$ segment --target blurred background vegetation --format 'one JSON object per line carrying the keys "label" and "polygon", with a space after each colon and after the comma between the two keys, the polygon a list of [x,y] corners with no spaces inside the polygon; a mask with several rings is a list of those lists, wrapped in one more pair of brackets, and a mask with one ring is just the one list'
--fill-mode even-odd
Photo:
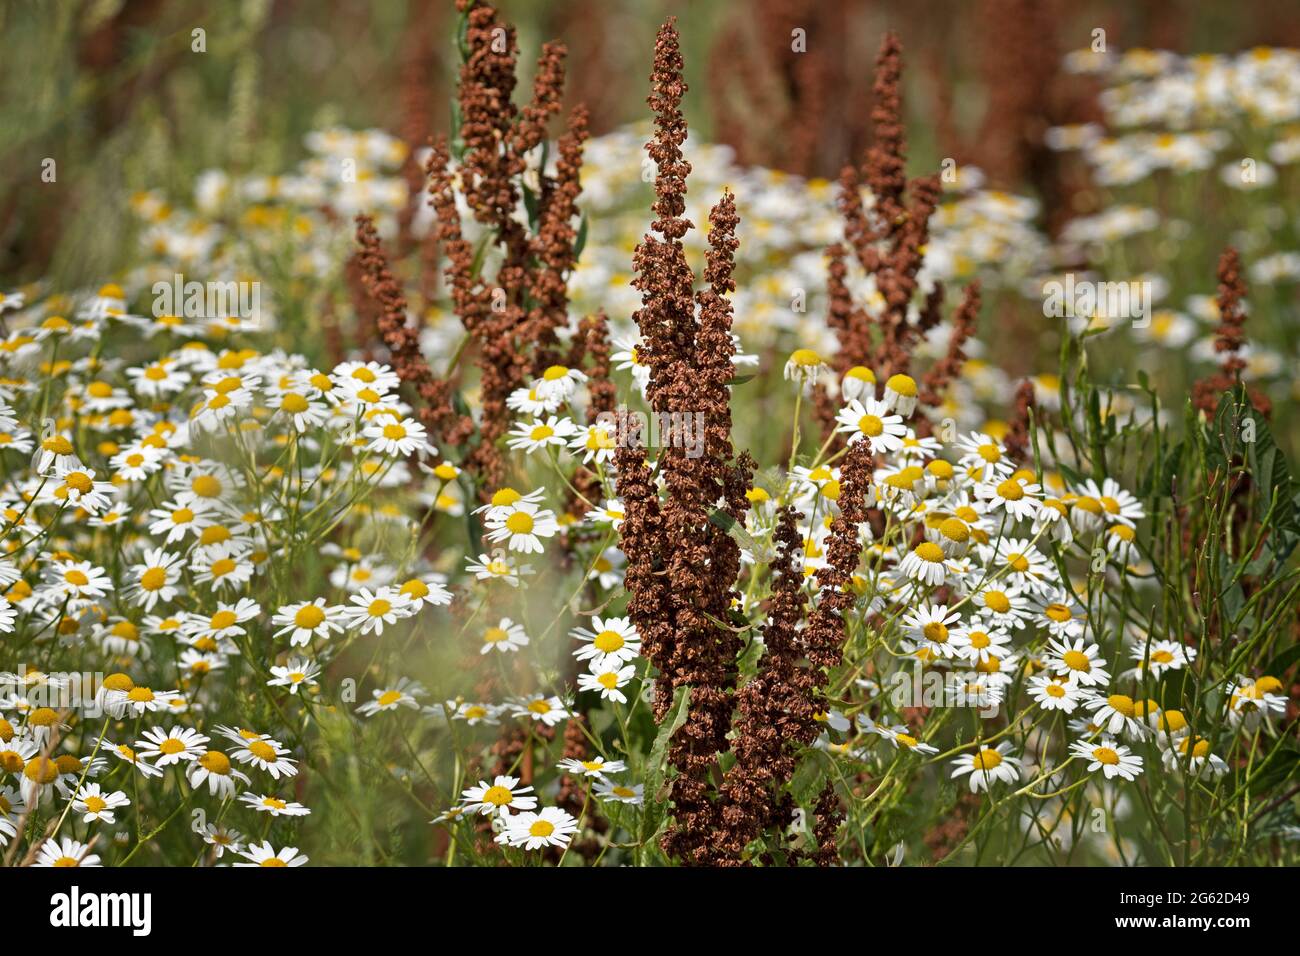
{"label": "blurred background vegetation", "polygon": [[[282,171],[301,157],[303,133],[330,124],[381,128],[418,141],[447,128],[454,71],[453,0],[2,0],[0,15],[0,280],[10,286],[46,275],[65,285],[97,280],[124,266],[132,250],[126,198],[148,187],[186,198],[198,171],[217,166],[233,173]],[[876,0],[501,0],[500,9],[518,27],[524,67],[544,39],[559,38],[569,46],[569,98],[589,105],[597,134],[646,117],[644,98],[654,31],[668,14],[679,17],[692,95],[685,103],[693,134],[734,145],[741,160],[827,177],[862,149],[869,116],[871,64],[883,29],[899,30],[908,62],[906,101],[914,169],[931,169],[941,155],[981,164],[996,185],[1049,199],[1051,158],[1039,145],[1046,124],[1089,118],[1090,85],[1060,72],[1061,53],[1086,46],[1099,26],[1117,50],[1141,46],[1203,52],[1230,52],[1257,45],[1300,45],[1300,19],[1292,1],[1237,3],[1179,0],[1157,3],[986,0],[957,4]],[[824,46],[813,77],[789,51],[792,26],[806,28],[810,47]],[[56,162],[57,181],[41,181],[46,158]],[[1087,212],[1087,193],[1070,199]]]}

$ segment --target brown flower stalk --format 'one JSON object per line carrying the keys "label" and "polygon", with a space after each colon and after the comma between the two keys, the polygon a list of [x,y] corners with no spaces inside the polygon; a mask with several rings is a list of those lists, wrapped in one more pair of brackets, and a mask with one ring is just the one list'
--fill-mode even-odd
{"label": "brown flower stalk", "polygon": [[803,543],[797,524],[804,516],[788,507],[781,510],[774,536],[777,554],[773,564],[774,580],[763,631],[764,650],[757,673],[737,693],[738,714],[734,722],[735,737],[731,749],[737,760],[726,774],[721,790],[723,800],[721,846],[725,863],[733,865],[749,862],[745,857],[746,846],[765,833],[788,822],[792,808],[791,796],[781,791],[795,772],[799,741],[806,737],[808,728],[815,725],[816,704],[809,698],[816,685],[804,664],[799,626],[805,612],[806,598],[801,560]]}
{"label": "brown flower stalk", "polygon": [[[1246,341],[1244,326],[1246,315],[1242,305],[1247,294],[1238,251],[1230,245],[1221,256],[1217,268],[1218,283],[1217,300],[1220,322],[1216,329],[1214,350],[1224,357],[1216,374],[1198,380],[1193,387],[1193,401],[1196,407],[1208,415],[1215,414],[1222,393],[1233,389],[1242,382],[1241,374],[1247,363],[1239,354]],[[1252,388],[1248,390],[1251,402],[1261,414],[1268,415],[1271,411],[1271,402],[1261,391]]]}
{"label": "brown flower stalk", "polygon": [[[846,241],[862,269],[873,276],[886,306],[875,320],[862,308],[845,308],[843,253],[838,245],[829,249],[832,270],[828,289],[835,314],[831,317],[841,345],[833,364],[839,374],[858,364],[874,370],[882,386],[890,375],[907,372],[912,347],[924,331],[926,323],[936,321],[942,292],[934,293],[925,305],[922,322],[910,323],[906,314],[917,289],[917,274],[922,264],[929,219],[938,203],[941,188],[937,175],[906,180],[906,141],[899,88],[902,68],[901,45],[893,32],[884,35],[877,61],[872,115],[873,141],[861,170],[850,164],[841,171],[837,204],[843,220]],[[864,180],[874,198],[873,208],[865,209],[860,190]]]}
{"label": "brown flower stalk", "polygon": [[920,402],[932,408],[939,408],[947,389],[959,378],[967,358],[964,348],[966,342],[974,335],[981,303],[981,283],[977,280],[970,283],[964,291],[962,300],[953,317],[953,326],[945,355],[928,370],[922,381],[919,396]]}
{"label": "brown flower stalk", "polygon": [[[448,262],[447,277],[454,309],[474,343],[481,405],[478,441],[462,464],[477,480],[479,496],[485,500],[505,481],[505,467],[497,444],[510,425],[507,397],[554,360],[558,329],[567,322],[567,277],[577,260],[576,232],[572,224],[579,192],[582,149],[588,133],[585,109],[576,109],[560,142],[556,177],[539,172],[528,206],[535,233],[518,220],[517,211],[524,196],[529,153],[545,139],[547,123],[560,109],[564,78],[564,46],[546,43],[540,56],[531,101],[521,111],[513,104],[517,54],[514,29],[502,22],[493,6],[476,0],[457,0],[465,23],[465,41],[457,95],[459,163],[456,180],[450,170],[451,154],[445,142],[436,142],[428,164],[430,201],[437,215],[436,239],[442,243]],[[492,281],[483,274],[484,251],[477,252],[464,237],[455,200],[458,187],[475,219],[488,227],[501,261]]]}
{"label": "brown flower stalk", "polygon": [[420,419],[430,434],[453,445],[462,445],[473,431],[473,421],[455,411],[451,403],[452,386],[449,381],[435,376],[420,350],[418,329],[407,321],[407,302],[399,284],[391,272],[372,218],[360,213],[356,218],[356,238],[360,249],[355,258],[361,280],[369,294],[378,331],[390,354],[389,360],[402,381],[414,388],[421,400],[418,406]]}
{"label": "brown flower stalk", "polygon": [[628,561],[625,585],[631,596],[627,611],[639,628],[645,653],[657,670],[655,713],[662,720],[678,688],[690,688],[689,716],[671,741],[667,760],[679,771],[671,786],[674,818],[663,839],[664,851],[686,863],[712,863],[719,853],[712,836],[721,828],[711,782],[719,752],[726,750],[740,640],[726,623],[739,570],[739,549],[732,537],[710,519],[719,499],[732,521],[743,518],[752,463],[744,455],[737,461],[732,450],[729,382],[733,376],[730,302],[737,218],[733,196],[727,192],[711,212],[705,288],[697,294],[681,240],[692,224],[683,217],[688,166],[680,150],[688,132],[679,106],[686,88],[676,30],[672,18],[658,32],[648,101],[655,114],[655,136],[646,148],[656,164],[654,223],[634,254],[635,286],[642,293],[642,306],[634,316],[643,336],[645,358],[651,372],[646,394],[655,413],[681,423],[703,423],[703,454],[691,458],[682,441],[668,439],[656,463],[667,490],[662,504],[642,449],[627,435],[621,436],[615,459],[626,513],[620,540]]}
{"label": "brown flower stalk", "polygon": [[1026,380],[1020,383],[1015,394],[1014,409],[1009,430],[1003,441],[1009,456],[1014,460],[1027,466],[1032,460],[1031,439],[1029,428],[1030,421],[1035,405],[1035,387],[1032,381]]}

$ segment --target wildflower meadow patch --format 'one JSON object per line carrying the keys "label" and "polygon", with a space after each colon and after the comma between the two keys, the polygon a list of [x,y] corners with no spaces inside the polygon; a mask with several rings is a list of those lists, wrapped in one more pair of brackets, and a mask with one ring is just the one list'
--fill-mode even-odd
{"label": "wildflower meadow patch", "polygon": [[[836,32],[855,5],[758,3],[754,24],[657,17],[651,42],[606,62],[592,43],[541,42],[482,0],[339,14],[401,40],[406,122],[361,129],[320,105],[308,135],[276,138],[275,63],[255,38],[303,31],[285,55],[309,63],[335,27],[277,23],[279,4],[230,4],[198,33],[147,3],[71,5],[30,34],[81,43],[84,64],[184,86],[185,58],[233,57],[228,158],[95,198],[125,215],[112,262],[90,279],[73,251],[41,257],[42,231],[8,224],[0,285],[0,854],[7,867],[565,866],[1285,866],[1300,862],[1300,490],[1295,477],[1300,260],[1300,52],[1277,45],[1218,54],[1119,48],[1121,30],[1081,31],[1044,63],[985,65],[992,117],[978,135],[921,87],[950,82],[935,35],[867,16]],[[108,162],[130,162],[112,125],[128,104],[115,84],[91,108]],[[636,74],[631,116],[617,122],[585,72]],[[67,188],[82,167],[59,155],[21,167],[26,190]],[[45,223],[68,234],[104,228],[93,204]],[[707,29],[752,67],[746,82],[690,31]],[[128,57],[128,36],[176,45],[177,62]],[[832,111],[836,75],[847,61],[861,92]],[[113,923],[149,933],[144,899]],[[166,143],[166,97],[147,120]]]}

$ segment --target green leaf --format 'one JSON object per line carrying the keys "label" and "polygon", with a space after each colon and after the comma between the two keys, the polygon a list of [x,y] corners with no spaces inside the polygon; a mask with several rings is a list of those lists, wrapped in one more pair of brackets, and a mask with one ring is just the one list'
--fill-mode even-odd
{"label": "green leaf", "polygon": [[581,217],[580,223],[575,240],[574,249],[574,261],[575,265],[579,260],[587,242],[589,226],[589,220],[587,214],[584,212]]}
{"label": "green leaf", "polygon": [[685,723],[689,715],[689,704],[691,689],[688,685],[676,689],[673,702],[659,728],[651,747],[647,771],[645,793],[660,802],[667,801],[668,795],[666,791],[661,793],[666,783],[668,771],[667,762],[667,752],[671,738]]}
{"label": "green leaf", "polygon": [[737,521],[728,513],[720,509],[715,509],[709,516],[709,522],[727,532],[737,543],[741,548],[749,552],[756,562],[768,563],[773,559],[775,552],[773,548],[756,540],[741,523]]}
{"label": "green leaf", "polygon": [[523,196],[529,227],[529,231],[536,234],[539,214],[539,197],[535,191],[525,184],[523,187]]}

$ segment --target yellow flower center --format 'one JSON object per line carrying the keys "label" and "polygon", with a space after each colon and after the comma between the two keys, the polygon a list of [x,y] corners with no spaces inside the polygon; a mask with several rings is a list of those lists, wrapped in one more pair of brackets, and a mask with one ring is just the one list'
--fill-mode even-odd
{"label": "yellow flower center", "polygon": [[1091,671],[1091,665],[1088,656],[1082,652],[1077,650],[1071,650],[1062,655],[1062,660],[1068,669],[1086,673]]}
{"label": "yellow flower center", "polygon": [[1050,619],[1056,622],[1061,623],[1071,620],[1073,616],[1071,611],[1068,606],[1058,603],[1051,603],[1045,607],[1044,612]]}
{"label": "yellow flower center", "polygon": [[869,437],[878,437],[884,432],[884,425],[881,419],[875,415],[867,414],[861,417],[858,422],[859,431],[863,434]]}
{"label": "yellow flower center", "polygon": [[1113,749],[1105,746],[1095,748],[1092,752],[1094,759],[1100,763],[1107,765],[1118,765],[1120,761],[1119,754]]}
{"label": "yellow flower center", "polygon": [[1011,608],[1011,603],[1009,598],[1004,592],[997,590],[991,590],[984,593],[984,602],[985,606],[996,613],[1003,614],[1008,612]]}
{"label": "yellow flower center", "polygon": [[231,768],[230,760],[224,753],[216,751],[209,751],[200,757],[198,763],[210,773],[220,776],[225,776],[229,775]]}
{"label": "yellow flower center", "polygon": [[996,489],[998,495],[1008,501],[1018,501],[1022,499],[1025,494],[1023,486],[1017,480],[1009,478],[999,483]]}
{"label": "yellow flower center", "polygon": [[914,554],[923,561],[930,563],[941,563],[944,557],[942,549],[935,543],[926,541],[918,545],[914,550]]}
{"label": "yellow flower center", "polygon": [[949,630],[942,622],[930,622],[924,626],[923,631],[925,638],[934,643],[946,643],[949,636]]}
{"label": "yellow flower center", "polygon": [[307,629],[315,629],[324,621],[326,616],[324,610],[316,604],[308,604],[299,609],[294,616],[294,623],[298,628]]}
{"label": "yellow flower center", "polygon": [[998,751],[988,748],[983,749],[972,758],[972,763],[975,769],[985,771],[990,770],[1000,765],[1003,761],[1002,755]]}
{"label": "yellow flower center", "polygon": [[232,611],[223,609],[213,614],[210,619],[210,628],[215,631],[223,630],[236,624],[238,620],[237,615]]}
{"label": "yellow flower center", "polygon": [[528,534],[532,532],[534,528],[534,520],[532,516],[525,512],[515,512],[508,517],[505,523],[506,528],[513,534]]}

